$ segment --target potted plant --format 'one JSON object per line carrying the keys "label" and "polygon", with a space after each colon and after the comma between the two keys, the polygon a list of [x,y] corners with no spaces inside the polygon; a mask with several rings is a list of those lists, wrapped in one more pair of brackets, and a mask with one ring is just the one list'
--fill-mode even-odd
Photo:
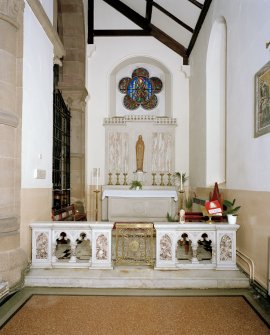
{"label": "potted plant", "polygon": [[193,203],[193,198],[191,194],[190,193],[186,196],[185,201],[185,205],[186,209],[190,212],[192,211]]}
{"label": "potted plant", "polygon": [[133,181],[132,182],[130,187],[131,191],[133,189],[137,190],[142,189],[142,183],[139,181],[135,181],[137,180]]}
{"label": "potted plant", "polygon": [[229,225],[230,224],[235,224],[237,220],[237,214],[241,206],[235,206],[236,199],[233,199],[233,201],[226,200],[225,199],[223,204],[225,207],[224,215],[227,215]]}

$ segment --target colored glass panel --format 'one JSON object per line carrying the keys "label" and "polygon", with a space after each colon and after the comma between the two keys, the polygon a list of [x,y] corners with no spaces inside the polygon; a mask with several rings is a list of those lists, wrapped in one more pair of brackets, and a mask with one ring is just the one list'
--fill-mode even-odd
{"label": "colored glass panel", "polygon": [[144,68],[136,68],[132,74],[132,78],[126,77],[121,79],[118,86],[121,93],[126,94],[124,98],[123,103],[126,108],[130,110],[135,110],[141,105],[143,109],[149,110],[154,109],[158,103],[158,99],[155,94],[161,91],[163,86],[162,82],[159,78],[155,77],[149,78],[149,72]]}

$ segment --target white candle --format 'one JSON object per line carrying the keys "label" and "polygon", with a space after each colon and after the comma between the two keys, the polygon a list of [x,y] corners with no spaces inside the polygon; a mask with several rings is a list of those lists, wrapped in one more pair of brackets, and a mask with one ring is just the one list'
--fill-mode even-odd
{"label": "white candle", "polygon": [[96,190],[98,190],[99,183],[99,179],[100,169],[98,168],[96,168]]}
{"label": "white candle", "polygon": [[181,192],[183,188],[182,181],[182,172],[180,172],[180,190]]}

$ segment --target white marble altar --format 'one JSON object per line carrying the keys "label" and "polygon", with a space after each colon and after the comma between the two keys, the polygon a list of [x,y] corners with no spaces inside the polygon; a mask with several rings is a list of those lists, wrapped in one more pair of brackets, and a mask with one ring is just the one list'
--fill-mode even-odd
{"label": "white marble altar", "polygon": [[[185,224],[165,222],[162,222],[153,224],[156,230],[156,269],[206,269],[229,270],[237,270],[236,263],[236,235],[239,225],[231,225],[227,223],[208,224],[206,223],[185,223]],[[184,243],[188,250],[184,256],[177,258],[177,251]],[[203,250],[205,259],[199,259],[199,248],[202,249],[203,244],[207,244],[209,251],[207,256],[207,251]]]}
{"label": "white marble altar", "polygon": [[167,213],[174,216],[177,210],[178,200],[177,191],[173,188],[164,188],[160,189],[154,188],[150,188],[140,190],[118,189],[114,189],[111,187],[104,187],[102,194],[102,220],[117,221],[146,221],[144,222],[162,221],[166,220]]}
{"label": "white marble altar", "polygon": [[[73,268],[99,268],[108,269],[112,268],[111,242],[112,230],[114,223],[106,222],[40,222],[30,224],[32,231],[32,267],[41,268],[52,268],[56,267]],[[78,250],[82,240],[82,235],[84,241],[88,243],[92,253],[89,252],[88,257],[80,257],[82,250]]]}
{"label": "white marble altar", "polygon": [[[239,227],[238,225],[220,224],[192,223],[181,224],[177,223],[159,222],[154,223],[156,230],[156,247],[154,267],[132,266],[115,266],[113,256],[110,250],[114,247],[111,239],[113,222],[86,222],[82,223],[72,222],[66,223],[38,222],[31,224],[32,234],[32,262],[30,270],[26,275],[25,286],[70,287],[101,288],[158,288],[163,289],[168,288],[172,289],[191,288],[249,288],[249,278],[242,272],[236,269],[236,232]],[[178,260],[176,247],[179,240],[181,240],[182,233],[187,233],[196,249],[196,241],[206,232],[213,241],[213,251],[210,261],[192,259],[188,260]],[[86,237],[90,240],[92,252],[88,259],[60,259],[54,259],[55,247],[56,240],[62,232],[66,232],[67,236],[74,246],[81,234],[90,230]],[[164,240],[169,242],[168,246],[172,255],[162,248]],[[106,236],[107,242],[103,241]]]}
{"label": "white marble altar", "polygon": [[[185,224],[165,222],[154,222],[156,233],[155,269],[205,269],[228,270],[237,270],[236,263],[236,235],[239,225],[231,225],[227,223],[208,224],[206,223],[185,223]],[[112,248],[114,247],[112,241],[112,229],[115,222],[85,222],[81,223],[73,222],[63,222],[59,223],[51,222],[41,222],[31,224],[32,234],[32,268],[96,268],[111,269],[113,265]],[[83,253],[85,257],[81,257],[83,251],[79,247],[83,241],[91,247],[91,254]]]}

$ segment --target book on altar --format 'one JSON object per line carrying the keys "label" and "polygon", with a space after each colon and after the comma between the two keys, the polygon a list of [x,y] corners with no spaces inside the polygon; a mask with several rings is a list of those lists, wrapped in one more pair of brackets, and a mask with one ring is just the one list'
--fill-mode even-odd
{"label": "book on altar", "polygon": [[220,204],[218,200],[214,200],[212,201],[206,201],[205,203],[205,207],[208,213],[208,214],[213,215],[220,215],[221,217],[222,213],[222,209]]}

